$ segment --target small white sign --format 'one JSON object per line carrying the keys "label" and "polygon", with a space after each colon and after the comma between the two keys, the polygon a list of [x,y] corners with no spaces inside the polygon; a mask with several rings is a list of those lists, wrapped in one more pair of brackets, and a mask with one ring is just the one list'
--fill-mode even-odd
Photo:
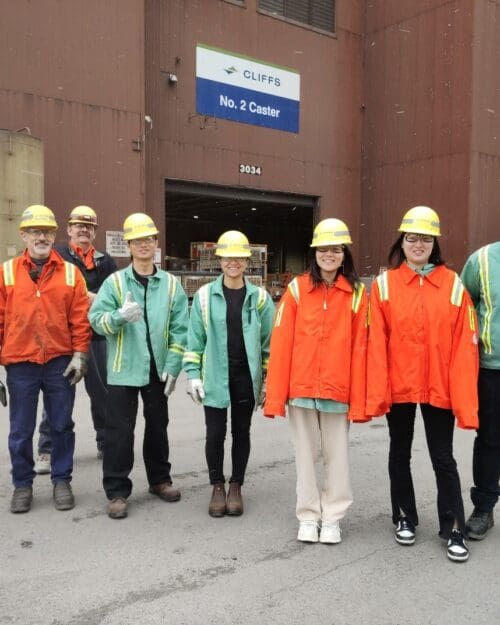
{"label": "small white sign", "polygon": [[106,252],[112,256],[118,258],[127,258],[130,256],[130,252],[128,246],[126,242],[123,238],[123,231],[106,231]]}

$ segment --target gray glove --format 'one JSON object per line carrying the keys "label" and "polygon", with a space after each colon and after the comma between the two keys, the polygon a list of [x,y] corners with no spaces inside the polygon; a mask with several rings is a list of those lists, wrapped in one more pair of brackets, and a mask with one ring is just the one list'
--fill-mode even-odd
{"label": "gray glove", "polygon": [[135,322],[139,320],[143,315],[142,308],[138,303],[134,301],[131,292],[127,292],[122,307],[118,309],[119,314],[128,322]]}
{"label": "gray glove", "polygon": [[203,399],[205,398],[205,394],[203,386],[201,379],[188,379],[188,385],[187,392],[191,397],[194,402],[201,405]]}
{"label": "gray glove", "polygon": [[164,393],[166,397],[169,397],[172,392],[174,391],[176,382],[176,378],[170,374],[166,373],[163,373],[161,379],[164,383],[165,381]]}
{"label": "gray glove", "polygon": [[80,381],[84,377],[87,372],[87,363],[88,357],[86,353],[80,352],[74,352],[73,356],[63,374],[64,377],[68,377],[71,373],[72,375],[69,379],[70,385],[74,385]]}

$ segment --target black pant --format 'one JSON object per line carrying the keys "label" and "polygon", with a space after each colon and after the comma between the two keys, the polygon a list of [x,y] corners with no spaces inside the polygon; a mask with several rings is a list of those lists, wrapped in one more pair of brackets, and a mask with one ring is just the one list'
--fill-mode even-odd
{"label": "black pant", "polygon": [[485,512],[492,511],[497,502],[499,495],[500,461],[500,370],[487,369],[481,368],[479,374],[479,428],[474,442],[473,461],[473,473],[474,485],[471,489],[471,498],[475,508]]}
{"label": "black pant", "polygon": [[[247,363],[229,367],[229,388],[231,405],[232,461],[232,472],[231,481],[243,484],[245,472],[250,452],[250,428],[253,409],[255,404],[253,386]],[[205,450],[210,482],[212,484],[225,481],[223,469],[224,459],[224,444],[226,433],[227,409],[205,406],[206,440]]]}
{"label": "black pant", "polygon": [[[421,404],[427,444],[436,478],[438,495],[437,502],[439,521],[439,535],[444,538],[448,537],[456,521],[458,528],[464,532],[465,528],[464,509],[459,477],[455,460],[453,456],[453,438],[455,419],[451,411],[435,407],[428,404]],[[416,410],[416,404],[402,403],[393,405],[387,416],[390,436],[389,469],[391,487],[392,521],[397,524],[401,510],[414,525],[419,525],[414,491],[410,467],[411,451]]]}
{"label": "black pant", "polygon": [[138,405],[138,395],[140,391],[144,406],[145,427],[143,445],[143,456],[149,485],[154,485],[170,481],[169,447],[167,434],[168,416],[168,404],[164,392],[164,384],[154,371],[151,376],[149,385],[142,387],[136,387],[109,385],[106,419],[103,466],[103,486],[109,500],[118,497],[128,498],[132,490],[132,482],[128,477],[133,467],[134,459],[134,434]]}

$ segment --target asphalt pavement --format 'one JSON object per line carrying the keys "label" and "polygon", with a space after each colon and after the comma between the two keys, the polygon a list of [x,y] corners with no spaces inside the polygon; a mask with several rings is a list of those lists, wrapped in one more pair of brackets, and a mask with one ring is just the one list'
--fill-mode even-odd
{"label": "asphalt pavement", "polygon": [[[265,418],[257,411],[252,424],[252,450],[244,489],[244,516],[213,519],[206,514],[210,493],[204,456],[204,422],[202,409],[193,404],[185,392],[185,380],[181,379],[171,401],[169,434],[174,483],[183,491],[179,503],[165,503],[148,492],[141,451],[143,419],[137,418],[133,492],[129,501],[129,517],[122,521],[108,519],[88,404],[82,383],[78,387],[75,411],[76,443],[73,486],[77,507],[64,513],[53,508],[50,475],[35,478],[33,508],[28,514],[14,515],[8,510],[12,491],[8,450],[8,410],[0,406],[0,624],[5,625],[270,625],[494,625],[500,622],[499,576],[500,528],[495,526],[483,542],[470,541],[471,556],[467,564],[448,561],[444,543],[437,535],[436,488],[420,418],[413,447],[413,471],[420,518],[415,546],[405,547],[395,543],[390,515],[387,467],[388,433],[384,418],[350,428],[350,454],[354,502],[342,524],[341,545],[302,544],[296,541],[295,494],[295,470],[287,420]],[[471,456],[474,433],[456,430],[455,446],[467,516],[470,511]],[[226,441],[226,468],[230,473],[230,447]]]}

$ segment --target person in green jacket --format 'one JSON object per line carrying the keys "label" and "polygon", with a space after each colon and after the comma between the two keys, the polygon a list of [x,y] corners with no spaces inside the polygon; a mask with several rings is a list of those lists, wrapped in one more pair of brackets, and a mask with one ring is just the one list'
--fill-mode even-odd
{"label": "person in green jacket", "polygon": [[130,266],[109,276],[102,285],[89,313],[90,322],[96,332],[105,336],[107,341],[107,369],[109,389],[105,425],[103,469],[103,486],[109,502],[108,513],[110,518],[117,519],[127,517],[127,500],[133,490],[129,475],[133,466],[134,431],[137,413],[139,391],[143,400],[145,424],[143,447],[143,456],[149,485],[149,492],[168,502],[180,500],[180,492],[172,484],[167,431],[168,419],[168,397],[174,390],[176,379],[182,367],[188,325],[188,304],[186,295],[178,280],[172,275],[155,267],[154,260],[158,231],[150,217],[142,213],[134,213],[124,221],[124,238],[128,243],[132,259]]}
{"label": "person in green jacket", "polygon": [[[187,347],[183,362],[188,378],[188,392],[195,402],[204,405],[206,432],[205,450],[210,482],[214,486],[208,510],[212,517],[243,514],[241,491],[250,451],[250,428],[253,409],[257,405],[262,406],[265,399],[265,374],[268,362],[270,339],[274,313],[274,304],[265,289],[254,285],[243,277],[251,252],[247,237],[239,231],[227,231],[219,237],[215,253],[220,259],[222,274],[217,280],[201,287],[194,296],[189,325]],[[231,405],[232,459],[232,473],[226,500],[225,479],[223,471],[227,413],[228,405]]]}
{"label": "person in green jacket", "polygon": [[493,510],[499,498],[500,458],[500,242],[495,242],[479,249],[469,257],[460,276],[474,303],[479,321],[480,351],[480,365],[478,385],[479,399],[479,428],[474,442],[473,457],[473,475],[474,485],[471,489],[471,498],[474,509],[466,524],[470,539],[482,540],[488,531],[494,524]]}

